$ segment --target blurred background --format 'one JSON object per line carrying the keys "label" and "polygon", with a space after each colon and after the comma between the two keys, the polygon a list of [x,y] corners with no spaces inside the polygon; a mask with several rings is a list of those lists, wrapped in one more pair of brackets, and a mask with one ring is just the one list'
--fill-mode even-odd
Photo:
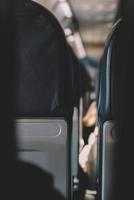
{"label": "blurred background", "polygon": [[[97,60],[99,59],[102,54],[103,49],[105,41],[109,32],[110,32],[113,21],[115,17],[118,3],[118,0],[34,0],[45,6],[54,13],[66,31],[66,34],[70,35],[70,33],[69,29],[77,31],[80,33],[82,42],[83,42],[84,47],[87,54]],[[79,56],[82,57],[83,56],[83,52],[79,50]],[[73,38],[70,38],[70,39],[72,43]],[[80,49],[80,43],[79,45],[79,49]]]}

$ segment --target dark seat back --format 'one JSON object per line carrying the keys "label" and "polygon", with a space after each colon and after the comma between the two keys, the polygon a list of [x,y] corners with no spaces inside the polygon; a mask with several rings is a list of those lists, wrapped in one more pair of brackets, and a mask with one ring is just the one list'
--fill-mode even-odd
{"label": "dark seat back", "polygon": [[116,135],[116,121],[117,115],[116,117],[115,111],[117,107],[117,102],[115,102],[115,100],[114,95],[115,95],[117,91],[117,87],[115,87],[115,83],[117,83],[116,76],[115,64],[115,43],[118,37],[117,36],[118,31],[122,22],[120,18],[115,25],[114,24],[113,29],[107,41],[105,48],[104,53],[101,60],[100,67],[98,87],[98,95],[97,99],[98,113],[98,122],[100,138],[99,143],[99,197],[101,200],[112,199],[113,197],[114,173],[115,169],[114,166],[114,162],[116,155],[116,150],[118,142]]}
{"label": "dark seat back", "polygon": [[69,61],[69,56],[68,49],[65,38],[64,34],[59,24],[53,15],[49,11],[35,3],[31,3],[29,0],[25,1],[19,0],[17,4],[16,15],[16,82],[16,115],[21,117],[32,116],[38,117],[41,116],[65,116],[68,112],[73,110],[72,99],[72,92],[71,69]]}
{"label": "dark seat back", "polygon": [[69,51],[63,31],[56,19],[48,10],[37,4],[28,0],[22,1],[21,0],[17,2],[16,13],[16,94],[16,105],[15,114],[16,118],[15,123],[17,137],[18,141],[19,159],[32,163],[44,170],[49,172],[53,175],[55,187],[61,192],[66,199],[70,199],[71,190],[70,185],[72,177],[71,176],[70,166],[71,152],[71,132],[73,135],[73,109],[75,104],[73,100],[72,67],[69,55]]}

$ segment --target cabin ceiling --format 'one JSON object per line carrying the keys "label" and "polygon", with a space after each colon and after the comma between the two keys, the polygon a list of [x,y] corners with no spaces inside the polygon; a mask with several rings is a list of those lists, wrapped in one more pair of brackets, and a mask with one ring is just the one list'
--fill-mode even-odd
{"label": "cabin ceiling", "polygon": [[78,20],[81,25],[93,25],[102,23],[106,23],[112,21],[113,21],[115,15],[115,11],[117,7],[118,0],[69,0],[72,6],[74,12]]}

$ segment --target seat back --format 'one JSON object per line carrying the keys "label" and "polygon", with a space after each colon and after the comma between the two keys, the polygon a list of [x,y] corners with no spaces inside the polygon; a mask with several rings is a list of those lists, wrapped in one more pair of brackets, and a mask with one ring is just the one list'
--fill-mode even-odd
{"label": "seat back", "polygon": [[16,88],[15,126],[18,140],[18,158],[24,161],[32,163],[51,173],[54,179],[55,186],[63,195],[66,199],[70,199],[71,190],[70,186],[71,180],[71,173],[70,168],[71,158],[70,143],[73,124],[73,110],[74,106],[73,102],[72,75],[71,66],[68,49],[63,31],[56,19],[48,10],[37,4],[28,0],[23,1],[19,0],[17,4],[16,13]]}
{"label": "seat back", "polygon": [[100,139],[99,140],[99,199],[104,200],[108,199],[112,199],[113,195],[114,175],[115,170],[114,161],[116,158],[116,151],[118,144],[118,140],[116,136],[116,116],[114,115],[115,107],[116,106],[114,100],[113,102],[113,97],[115,93],[115,87],[112,86],[115,84],[115,79],[114,72],[115,74],[114,65],[114,45],[116,38],[116,34],[120,26],[122,20],[118,20],[116,24],[113,27],[113,29],[107,41],[100,65],[99,79],[98,86],[98,95],[97,99],[98,113],[98,117],[99,135]]}
{"label": "seat back", "polygon": [[52,117],[56,116],[65,116],[73,112],[72,95],[72,90],[71,69],[69,59],[69,54],[68,49],[63,31],[55,17],[47,10],[43,7],[29,0],[19,0],[17,4],[16,13],[16,108],[15,112],[16,116],[27,117],[31,116],[36,117],[41,117],[48,116]]}

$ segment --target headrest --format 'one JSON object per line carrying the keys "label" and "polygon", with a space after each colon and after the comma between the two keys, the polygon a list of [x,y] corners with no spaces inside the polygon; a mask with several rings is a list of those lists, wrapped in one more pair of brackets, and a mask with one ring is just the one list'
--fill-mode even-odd
{"label": "headrest", "polygon": [[[15,112],[16,116],[28,116],[33,117],[37,116],[39,117],[44,116],[59,115],[64,114],[65,110],[69,110],[68,106],[72,107],[69,104],[69,99],[71,95],[66,98],[66,94],[72,90],[66,89],[68,84],[68,88],[71,81],[68,78],[69,68],[66,61],[68,59],[66,51],[66,41],[63,34],[62,29],[59,28],[60,26],[55,18],[49,11],[35,3],[28,0],[23,1],[19,0],[17,4],[16,11],[17,15],[16,16],[16,108]],[[68,102],[68,105],[65,103]]]}
{"label": "headrest", "polygon": [[112,94],[113,90],[112,86],[114,81],[114,67],[113,62],[114,58],[113,54],[114,42],[116,37],[116,33],[121,23],[121,20],[118,20],[118,21],[113,27],[112,31],[109,36],[107,41],[100,65],[99,74],[99,80],[98,85],[99,83],[98,90],[98,97],[97,101],[98,107],[98,119],[101,126],[102,126],[105,121],[114,119],[113,118],[113,109]]}

